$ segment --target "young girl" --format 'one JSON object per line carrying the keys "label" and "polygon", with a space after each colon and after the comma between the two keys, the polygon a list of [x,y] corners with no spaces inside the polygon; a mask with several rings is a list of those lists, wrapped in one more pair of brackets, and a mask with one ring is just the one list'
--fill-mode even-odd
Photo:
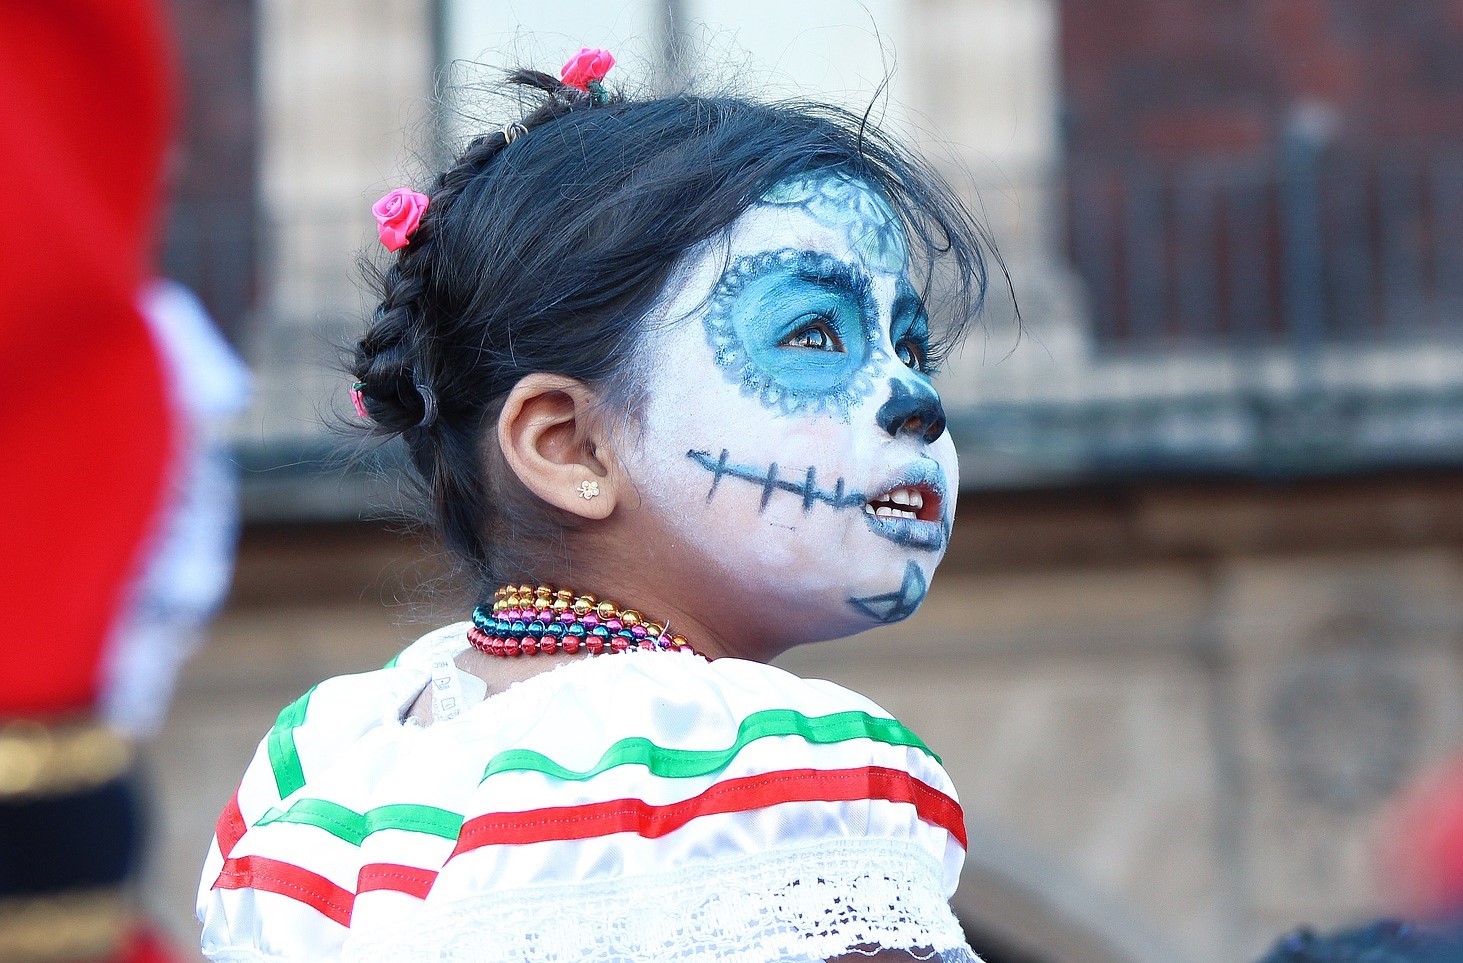
{"label": "young girl", "polygon": [[[979,230],[938,177],[859,118],[830,107],[689,96],[626,100],[603,87],[609,54],[584,50],[555,78],[521,71],[510,79],[542,100],[531,113],[478,137],[424,194],[396,190],[375,208],[392,261],[380,278],[380,304],[354,358],[356,407],[380,434],[401,436],[426,489],[435,526],[482,591],[472,619],[427,634],[381,671],[326,680],[281,713],[220,820],[199,889],[204,952],[218,960],[685,960],[974,959],[948,906],[965,852],[961,809],[936,753],[873,702],[829,682],[800,679],[766,664],[783,649],[901,621],[918,607],[947,544],[958,486],[955,454],[931,375],[985,287]],[[937,329],[923,303],[936,270],[951,282],[940,303],[955,320]]]}

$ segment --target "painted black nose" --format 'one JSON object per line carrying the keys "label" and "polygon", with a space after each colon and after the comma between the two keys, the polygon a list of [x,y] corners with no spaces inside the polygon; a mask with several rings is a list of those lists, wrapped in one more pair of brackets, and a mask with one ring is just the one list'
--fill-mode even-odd
{"label": "painted black nose", "polygon": [[946,418],[938,394],[929,386],[918,383],[911,385],[897,379],[890,379],[891,395],[875,415],[879,425],[893,437],[906,433],[918,435],[926,444],[932,443],[944,433],[946,426]]}

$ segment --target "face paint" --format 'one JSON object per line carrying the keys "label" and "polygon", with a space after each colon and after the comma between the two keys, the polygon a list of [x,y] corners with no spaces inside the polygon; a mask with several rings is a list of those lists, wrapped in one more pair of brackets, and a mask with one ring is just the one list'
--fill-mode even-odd
{"label": "face paint", "polygon": [[902,432],[915,431],[927,443],[933,442],[945,432],[946,420],[939,397],[930,386],[922,382],[911,383],[898,379],[891,379],[889,397],[875,415],[876,421],[888,434],[896,436]]}
{"label": "face paint", "polygon": [[821,224],[843,230],[847,246],[874,270],[896,274],[906,269],[907,251],[903,231],[897,217],[884,198],[857,180],[839,175],[815,174],[785,181],[773,188],[763,199],[763,203],[800,208]]}
{"label": "face paint", "polygon": [[708,504],[712,501],[723,478],[727,477],[756,484],[762,491],[759,513],[765,511],[775,492],[785,492],[798,496],[805,515],[818,503],[840,510],[856,509],[864,513],[866,523],[875,534],[900,544],[916,548],[935,550],[944,548],[949,532],[947,521],[932,511],[924,513],[926,492],[941,501],[947,497],[943,474],[938,464],[930,459],[917,462],[887,485],[883,494],[872,498],[861,491],[849,491],[846,480],[840,476],[831,490],[818,487],[816,466],[808,466],[804,472],[793,470],[791,478],[782,478],[780,466],[774,463],[764,469],[730,462],[728,449],[722,449],[719,457],[713,457],[709,451],[693,450],[686,453],[688,457],[712,474],[712,481],[706,497]]}
{"label": "face paint", "polygon": [[888,593],[849,599],[849,603],[880,623],[889,624],[907,619],[917,608],[927,593],[927,581],[921,569],[912,561],[907,563],[900,589]]}
{"label": "face paint", "polygon": [[809,512],[815,503],[823,503],[839,509],[865,505],[868,499],[860,492],[846,493],[846,481],[840,477],[832,491],[820,489],[816,484],[817,478],[815,466],[809,466],[801,482],[782,479],[779,474],[779,466],[774,463],[764,470],[745,465],[729,463],[729,451],[723,448],[719,457],[713,459],[708,451],[688,451],[687,456],[712,473],[712,482],[706,498],[708,503],[712,501],[722,478],[726,476],[758,484],[763,490],[761,509],[765,510],[774,491],[786,491],[800,496],[804,512]]}
{"label": "face paint", "polygon": [[789,249],[739,257],[723,274],[706,307],[703,319],[708,340],[725,375],[764,405],[783,414],[828,411],[846,419],[851,408],[874,390],[870,366],[885,357],[878,331],[869,277],[862,269],[827,254]]}
{"label": "face paint", "polygon": [[787,181],[742,215],[725,234],[686,256],[658,309],[667,322],[649,325],[641,349],[648,392],[638,428],[620,460],[641,495],[633,528],[623,536],[638,544],[669,546],[676,557],[655,576],[712,613],[730,612],[772,650],[803,642],[836,637],[907,617],[918,605],[948,542],[959,471],[929,370],[929,322],[907,274],[904,237],[886,201],[868,186],[844,177],[824,175]]}
{"label": "face paint", "polygon": [[927,314],[923,302],[905,277],[901,277],[896,289],[890,335],[898,360],[907,367],[929,377],[936,373],[930,358],[930,332]]}

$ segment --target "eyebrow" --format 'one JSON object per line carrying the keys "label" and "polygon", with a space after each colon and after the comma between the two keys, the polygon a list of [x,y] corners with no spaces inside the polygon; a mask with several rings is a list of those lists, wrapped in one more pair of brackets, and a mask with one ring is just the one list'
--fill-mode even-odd
{"label": "eyebrow", "polygon": [[798,280],[845,294],[862,303],[870,296],[872,284],[869,274],[858,265],[841,259],[829,253],[795,249],[777,249],[750,253],[744,256],[754,258],[767,258],[774,261],[785,259],[793,262],[785,268],[780,263],[767,273],[782,273]]}

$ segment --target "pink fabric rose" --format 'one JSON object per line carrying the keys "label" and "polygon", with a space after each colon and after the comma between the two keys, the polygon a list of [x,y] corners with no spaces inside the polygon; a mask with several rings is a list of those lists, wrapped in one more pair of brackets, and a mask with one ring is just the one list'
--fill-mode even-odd
{"label": "pink fabric rose", "polygon": [[394,252],[405,246],[419,225],[421,218],[429,203],[428,196],[407,188],[396,188],[380,198],[372,207],[372,212],[378,224],[378,231],[381,242],[389,251]]}
{"label": "pink fabric rose", "polygon": [[561,79],[565,84],[587,92],[591,90],[590,85],[600,83],[616,62],[610,51],[596,48],[583,48],[571,58],[561,69]]}

